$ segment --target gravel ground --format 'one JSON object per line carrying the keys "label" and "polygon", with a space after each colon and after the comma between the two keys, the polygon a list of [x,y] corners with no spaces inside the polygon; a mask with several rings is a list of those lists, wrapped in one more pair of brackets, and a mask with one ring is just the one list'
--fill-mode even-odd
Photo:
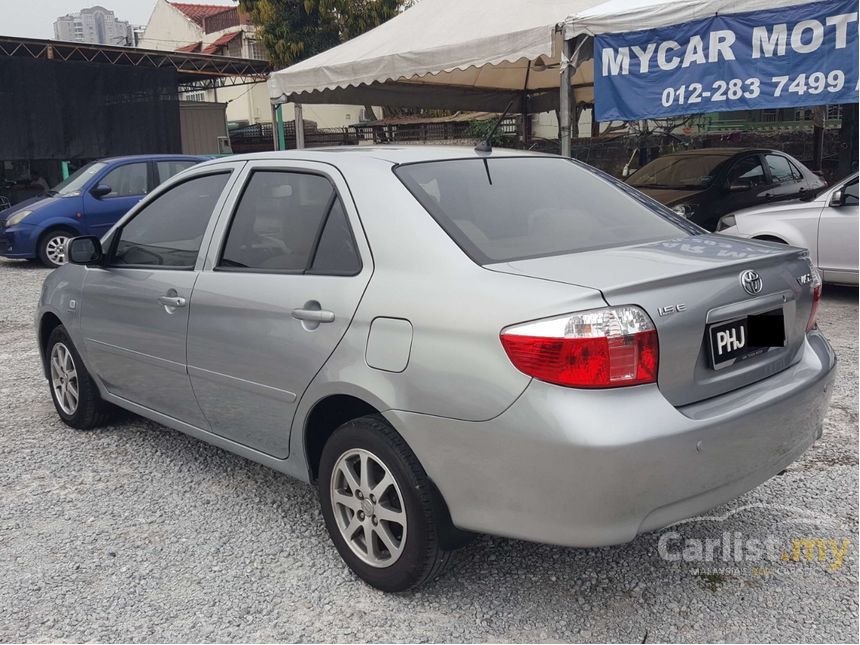
{"label": "gravel ground", "polygon": [[[858,291],[827,286],[819,320],[840,357],[840,369],[823,439],[785,474],[711,514],[726,519],[692,522],[675,529],[686,538],[720,538],[725,531],[742,540],[776,538],[789,560],[702,563],[666,561],[658,555],[660,532],[614,548],[566,549],[484,536],[457,554],[451,570],[419,592],[385,596],[353,578],[328,541],[313,489],[229,453],[133,416],[95,432],[76,432],[59,423],[38,365],[32,320],[41,281],[48,272],[31,264],[0,261],[0,398],[0,641],[600,641],[857,642],[858,373]],[[791,539],[808,537],[849,541],[843,562],[792,560]]]}

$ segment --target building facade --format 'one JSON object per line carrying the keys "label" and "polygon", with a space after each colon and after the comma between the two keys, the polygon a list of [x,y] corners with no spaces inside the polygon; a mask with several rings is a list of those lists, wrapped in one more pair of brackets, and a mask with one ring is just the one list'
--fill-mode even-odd
{"label": "building facade", "polygon": [[[171,2],[167,0],[156,0],[152,14],[139,43],[142,48],[178,51],[254,59],[266,59],[265,49],[255,37],[255,28],[235,6],[213,5],[185,2]],[[250,85],[203,88],[184,97],[188,100],[227,102],[227,120],[232,125],[249,125],[272,122],[272,112],[266,83]],[[304,109],[304,119],[315,122],[319,128],[345,127],[359,121],[361,106],[321,105],[307,105]],[[290,103],[283,111],[285,120],[293,117],[293,107]]]}
{"label": "building facade", "polygon": [[74,13],[57,18],[53,25],[55,39],[65,41],[112,45],[135,46],[134,28],[126,21],[117,19],[114,12],[99,6],[94,6]]}

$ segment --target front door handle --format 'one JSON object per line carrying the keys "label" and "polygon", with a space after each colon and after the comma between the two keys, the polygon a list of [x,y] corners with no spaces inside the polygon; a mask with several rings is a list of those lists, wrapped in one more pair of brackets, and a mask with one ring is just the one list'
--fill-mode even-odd
{"label": "front door handle", "polygon": [[309,309],[299,308],[292,311],[292,317],[298,320],[317,323],[329,323],[334,322],[335,316],[333,312],[319,309]]}
{"label": "front door handle", "polygon": [[165,295],[158,298],[159,302],[166,307],[177,308],[186,306],[187,302],[185,298],[177,296],[169,296]]}

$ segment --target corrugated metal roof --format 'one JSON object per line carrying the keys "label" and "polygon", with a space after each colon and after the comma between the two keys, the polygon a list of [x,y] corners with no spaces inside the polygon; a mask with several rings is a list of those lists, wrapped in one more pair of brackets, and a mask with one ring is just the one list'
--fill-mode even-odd
{"label": "corrugated metal roof", "polygon": [[212,5],[175,2],[171,2],[170,4],[176,8],[200,26],[203,26],[204,19],[208,17],[228,11],[236,11],[236,7],[221,5]]}
{"label": "corrugated metal roof", "polygon": [[178,48],[174,51],[181,52],[186,52],[190,53],[199,52],[202,44],[200,41],[199,41]]}
{"label": "corrugated metal roof", "polygon": [[239,30],[233,32],[229,32],[221,36],[210,44],[204,47],[201,53],[208,54],[215,54],[222,47],[228,44],[243,32]]}

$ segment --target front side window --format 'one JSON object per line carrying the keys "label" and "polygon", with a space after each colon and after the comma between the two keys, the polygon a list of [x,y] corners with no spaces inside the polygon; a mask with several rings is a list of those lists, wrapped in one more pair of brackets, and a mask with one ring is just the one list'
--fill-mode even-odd
{"label": "front side window", "polygon": [[122,165],[112,170],[98,183],[111,187],[111,192],[104,197],[108,198],[131,196],[138,196],[146,194],[148,190],[147,162]]}
{"label": "front side window", "polygon": [[627,186],[569,160],[547,157],[505,157],[490,159],[467,159],[399,165],[394,172],[415,197],[461,248],[477,263],[486,264],[583,251],[598,248],[666,239],[688,233],[670,215],[648,206]]}
{"label": "front side window", "polygon": [[729,172],[728,179],[729,185],[742,185],[751,188],[764,185],[766,184],[766,178],[762,164],[759,156],[755,155],[746,157],[736,162]]}
{"label": "front side window", "polygon": [[796,180],[790,163],[786,157],[779,155],[766,155],[766,161],[769,168],[773,183],[788,183]]}
{"label": "front side window", "polygon": [[179,268],[192,268],[196,261],[204,233],[220,196],[229,178],[230,173],[221,173],[192,178],[169,189],[139,211],[120,231],[111,262],[115,265],[152,266]]}
{"label": "front side window", "polygon": [[342,205],[331,182],[323,176],[305,173],[280,171],[255,171],[244,190],[230,226],[219,266],[224,269],[253,270],[298,273],[354,274],[361,265]]}

